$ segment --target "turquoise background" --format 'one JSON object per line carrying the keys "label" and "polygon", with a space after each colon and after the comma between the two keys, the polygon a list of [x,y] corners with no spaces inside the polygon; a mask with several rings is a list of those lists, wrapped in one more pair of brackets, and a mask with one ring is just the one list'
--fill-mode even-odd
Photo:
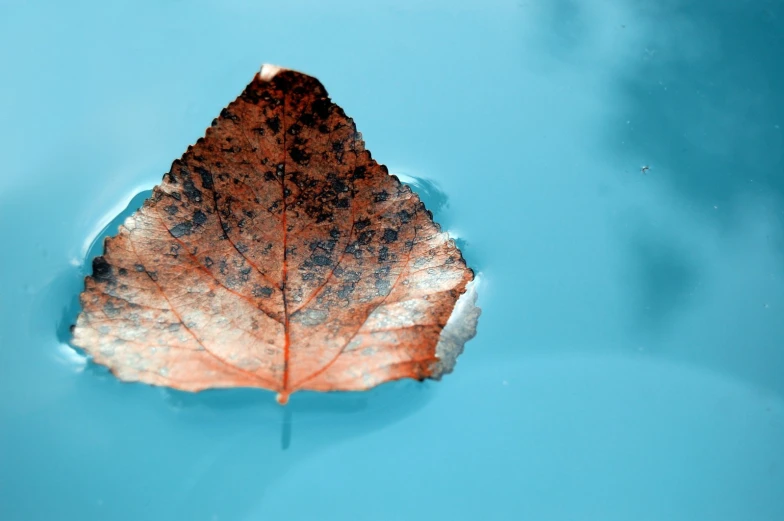
{"label": "turquoise background", "polygon": [[[0,1],[0,520],[23,520],[597,520],[782,520],[784,516],[784,7],[781,1],[568,0],[397,1]],[[459,237],[467,260],[481,274],[479,331],[452,374],[439,383],[399,382],[358,394],[296,394],[285,414],[268,391],[232,390],[193,395],[120,382],[86,361],[66,344],[83,277],[102,235],[115,233],[119,216],[127,215],[265,61],[315,74],[357,123],[375,157],[414,183],[443,225]]]}

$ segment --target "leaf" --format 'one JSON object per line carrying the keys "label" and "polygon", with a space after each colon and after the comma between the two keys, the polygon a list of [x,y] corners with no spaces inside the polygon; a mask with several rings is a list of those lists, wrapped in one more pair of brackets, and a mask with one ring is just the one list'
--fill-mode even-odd
{"label": "leaf", "polygon": [[206,133],[171,168],[149,198],[104,245],[104,255],[94,258],[92,275],[87,277],[72,341],[121,379],[192,391],[220,387],[260,387],[278,392],[278,401],[283,403],[297,390],[362,390],[399,378],[438,378],[451,370],[466,341],[474,335],[479,311],[474,305],[473,276],[455,245],[439,228],[416,194],[373,160],[355,126],[314,77],[265,65],[241,95],[220,113]]}

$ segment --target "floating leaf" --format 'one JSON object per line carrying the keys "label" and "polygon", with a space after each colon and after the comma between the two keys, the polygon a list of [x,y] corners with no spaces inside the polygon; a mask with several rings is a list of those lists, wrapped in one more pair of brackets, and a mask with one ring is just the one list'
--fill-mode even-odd
{"label": "floating leaf", "polygon": [[276,391],[281,404],[296,390],[363,390],[387,381],[403,378],[437,378],[451,370],[466,341],[474,335],[479,311],[474,305],[473,276],[453,242],[441,231],[415,193],[373,160],[355,126],[314,77],[265,65],[241,95],[220,113],[206,133],[173,166],[140,209],[104,245],[104,255],[94,259],[92,276],[86,276],[73,342],[122,379],[192,391],[220,387],[258,387]]}

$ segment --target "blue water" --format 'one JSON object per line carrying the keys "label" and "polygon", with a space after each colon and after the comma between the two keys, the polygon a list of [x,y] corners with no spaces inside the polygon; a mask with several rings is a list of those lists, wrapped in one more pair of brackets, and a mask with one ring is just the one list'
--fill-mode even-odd
{"label": "blue water", "polygon": [[[784,520],[784,54],[784,5],[779,1],[570,0],[208,1],[0,1],[0,520],[481,520]],[[414,184],[445,227],[458,236],[468,262],[481,274],[479,335],[469,343],[453,374],[436,383],[399,382],[356,394],[296,394],[284,413],[267,391],[216,391],[193,395],[119,382],[68,347],[68,327],[78,311],[76,297],[101,237],[116,230],[117,218],[134,207],[265,61],[315,74],[356,122],[374,156]]]}

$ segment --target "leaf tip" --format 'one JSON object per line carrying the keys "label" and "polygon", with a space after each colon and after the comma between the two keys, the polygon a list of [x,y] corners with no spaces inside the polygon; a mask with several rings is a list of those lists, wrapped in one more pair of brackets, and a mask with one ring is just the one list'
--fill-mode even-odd
{"label": "leaf tip", "polygon": [[288,392],[283,391],[278,393],[276,397],[276,401],[281,405],[283,406],[287,404],[289,399],[290,393]]}
{"label": "leaf tip", "polygon": [[268,82],[272,80],[277,74],[285,69],[279,66],[274,65],[270,64],[263,64],[259,72],[259,77],[264,81]]}

